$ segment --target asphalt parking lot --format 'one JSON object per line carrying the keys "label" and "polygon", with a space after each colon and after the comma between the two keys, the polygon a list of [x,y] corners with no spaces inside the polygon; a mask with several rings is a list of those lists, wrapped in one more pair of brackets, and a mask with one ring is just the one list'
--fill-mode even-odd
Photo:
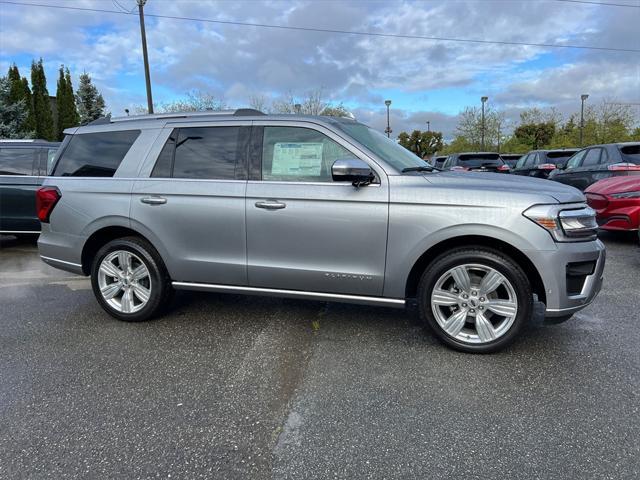
{"label": "asphalt parking lot", "polygon": [[0,259],[0,478],[315,478],[555,478],[604,479],[639,478],[640,469],[640,250],[632,238],[607,235],[608,259],[604,288],[594,304],[563,325],[543,326],[538,317],[518,342],[503,353],[485,356],[462,354],[446,349],[420,327],[413,312],[339,304],[213,294],[181,293],[168,316],[148,323],[126,325],[107,316],[96,304],[87,279],[57,271],[39,261],[35,246],[2,236]]}

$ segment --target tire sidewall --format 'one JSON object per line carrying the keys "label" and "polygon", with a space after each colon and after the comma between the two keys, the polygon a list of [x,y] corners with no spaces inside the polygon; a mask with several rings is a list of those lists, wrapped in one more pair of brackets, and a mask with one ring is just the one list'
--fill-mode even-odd
{"label": "tire sidewall", "polygon": [[[91,282],[95,297],[103,309],[112,316],[120,320],[132,322],[142,321],[152,317],[158,310],[166,293],[166,282],[164,281],[163,266],[158,265],[151,252],[140,243],[133,240],[125,239],[117,239],[107,243],[101,248],[96,255],[92,264],[91,271]],[[151,292],[149,300],[145,306],[140,310],[134,313],[123,313],[116,310],[106,302],[101,293],[98,281],[98,273],[100,265],[105,257],[116,250],[126,251],[134,254],[143,261],[149,272],[151,284]]]}
{"label": "tire sidewall", "polygon": [[[474,353],[490,353],[504,348],[507,344],[511,343],[531,317],[533,304],[531,287],[526,275],[518,265],[510,259],[498,252],[486,249],[469,248],[456,250],[442,255],[436,259],[423,275],[418,290],[418,300],[421,316],[426,325],[446,344],[458,350]],[[489,343],[478,345],[463,342],[452,337],[444,331],[437,321],[432,311],[431,294],[434,287],[439,278],[447,271],[459,265],[472,263],[483,265],[493,268],[506,277],[513,287],[518,303],[518,312],[514,321],[509,330],[499,338]]]}

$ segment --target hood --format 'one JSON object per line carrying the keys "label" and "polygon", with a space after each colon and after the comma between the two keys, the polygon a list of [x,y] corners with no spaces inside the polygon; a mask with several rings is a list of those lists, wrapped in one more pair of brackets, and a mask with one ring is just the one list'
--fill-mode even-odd
{"label": "hood", "polygon": [[477,191],[498,192],[516,195],[520,193],[536,194],[549,196],[561,203],[586,202],[585,197],[581,191],[573,187],[549,180],[509,174],[464,172],[447,172],[426,174],[424,178],[434,185],[450,188],[460,188],[466,190],[472,189]]}
{"label": "hood", "polygon": [[608,195],[616,193],[622,193],[634,191],[640,191],[640,175],[632,175],[628,176],[617,176],[601,180],[593,184],[586,189],[584,193],[595,193],[603,195]]}

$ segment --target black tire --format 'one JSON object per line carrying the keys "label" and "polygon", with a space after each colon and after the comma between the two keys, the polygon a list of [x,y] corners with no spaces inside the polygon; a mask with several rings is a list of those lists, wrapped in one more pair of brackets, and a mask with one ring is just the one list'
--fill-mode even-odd
{"label": "black tire", "polygon": [[[502,349],[512,342],[532,316],[533,308],[533,297],[531,285],[526,275],[520,266],[510,257],[499,251],[484,247],[464,247],[455,249],[440,255],[429,265],[423,274],[418,286],[418,303],[421,320],[444,344],[457,350],[469,353],[491,353]],[[449,335],[438,323],[433,313],[431,303],[431,294],[439,278],[452,268],[464,264],[478,264],[493,268],[503,275],[511,283],[518,302],[518,311],[510,328],[501,336],[490,342],[479,344],[474,344],[461,341]]]}
{"label": "black tire", "polygon": [[[142,238],[131,236],[113,240],[104,245],[95,255],[91,268],[91,281],[94,294],[102,308],[110,315],[119,320],[130,322],[138,322],[148,320],[162,313],[172,299],[174,291],[171,285],[171,280],[160,256],[152,245]],[[111,306],[103,297],[99,287],[98,272],[103,259],[114,251],[123,251],[130,252],[138,257],[147,268],[149,273],[150,291],[149,299],[144,307],[133,313],[124,313]]]}

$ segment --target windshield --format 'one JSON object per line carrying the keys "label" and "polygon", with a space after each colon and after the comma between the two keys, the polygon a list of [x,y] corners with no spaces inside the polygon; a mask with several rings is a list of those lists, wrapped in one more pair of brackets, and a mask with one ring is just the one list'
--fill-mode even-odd
{"label": "windshield", "polygon": [[473,167],[490,166],[499,166],[504,164],[504,163],[498,154],[463,154],[459,155],[459,163],[469,168]]}
{"label": "windshield", "polygon": [[406,168],[414,167],[429,166],[430,164],[381,133],[362,124],[336,122],[336,126],[374,153],[391,166],[400,171]]}

